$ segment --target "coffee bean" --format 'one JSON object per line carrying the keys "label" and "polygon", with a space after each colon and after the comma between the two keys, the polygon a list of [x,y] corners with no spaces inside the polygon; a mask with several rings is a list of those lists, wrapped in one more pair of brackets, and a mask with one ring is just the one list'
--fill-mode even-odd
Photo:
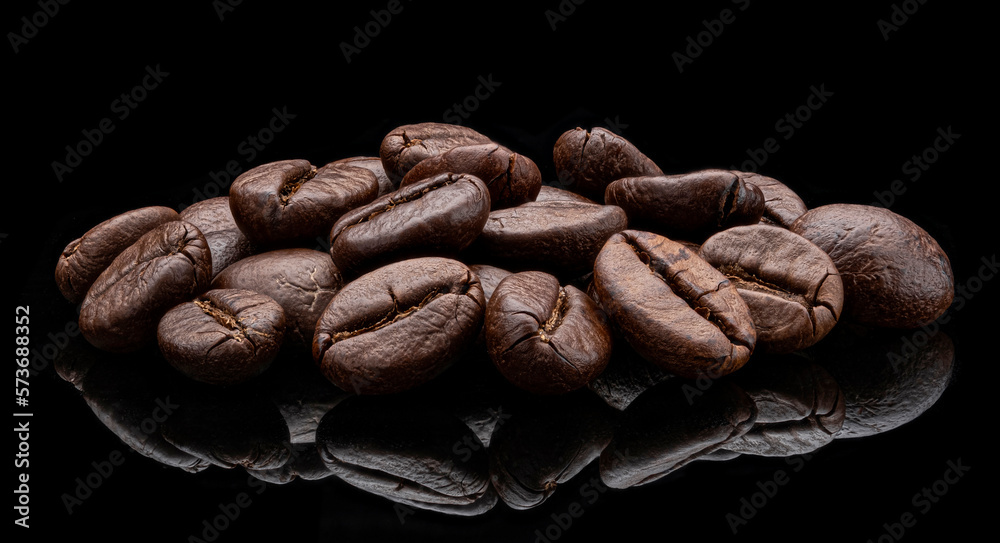
{"label": "coffee bean", "polygon": [[514,207],[492,211],[480,235],[469,248],[467,258],[489,262],[517,271],[537,270],[546,272],[567,280],[591,271],[598,252],[611,235],[626,228],[629,221],[620,207],[569,201],[549,201],[545,202],[530,202]]}
{"label": "coffee bean", "polygon": [[388,133],[381,142],[379,153],[386,175],[397,185],[405,174],[419,162],[458,146],[490,143],[492,139],[466,126],[443,123],[426,122],[400,126]]}
{"label": "coffee bean", "polygon": [[606,187],[615,180],[626,177],[650,176],[663,175],[663,171],[634,145],[624,138],[606,129],[598,127],[588,131],[578,127],[563,133],[557,140],[553,149],[553,159],[557,174],[561,182],[566,184],[573,191],[599,202],[604,202]]}
{"label": "coffee bean", "polygon": [[804,237],[778,226],[759,224],[731,228],[713,235],[700,246],[699,255],[728,277],[746,302],[757,331],[757,349],[764,352],[785,353],[808,347],[823,338],[837,323],[844,304],[844,287],[838,271],[829,255]]}
{"label": "coffee bean", "polygon": [[378,197],[398,189],[397,184],[392,181],[387,174],[379,157],[356,156],[337,160],[330,164],[340,164],[365,168],[373,172],[376,176],[379,186]]}
{"label": "coffee bean", "polygon": [[756,343],[756,332],[747,306],[732,283],[709,263],[681,244],[656,234],[627,229],[612,236],[598,254],[594,269],[594,287],[602,306],[630,345],[644,358],[679,376],[695,378],[702,376],[717,377],[736,371],[748,361]]}
{"label": "coffee bean", "polygon": [[360,394],[386,394],[410,389],[428,381],[442,372],[474,341],[483,323],[485,300],[478,278],[462,262],[440,257],[424,257],[392,263],[361,276],[345,285],[330,301],[318,321],[312,347],[313,357],[328,379],[343,390]]}
{"label": "coffee bean", "polygon": [[239,228],[234,220],[231,210],[228,195],[205,200],[195,203],[181,211],[180,218],[196,226],[205,236],[208,243],[212,258],[213,278],[232,263],[255,253],[256,248]]}
{"label": "coffee bean", "polygon": [[126,248],[133,244],[144,234],[156,226],[179,218],[178,213],[170,208],[159,206],[150,206],[129,211],[102,222],[88,230],[83,236],[70,242],[60,255],[55,270],[55,279],[61,294],[70,302],[79,303],[83,301],[89,288],[105,268]]}
{"label": "coffee bean", "polygon": [[734,173],[748,185],[756,186],[761,192],[764,198],[764,212],[759,222],[765,224],[771,224],[787,228],[808,209],[801,197],[786,185],[773,178],[750,172],[734,171]]}
{"label": "coffee bean", "polygon": [[483,264],[475,264],[468,267],[476,274],[480,281],[481,286],[484,292],[485,300],[488,303],[496,287],[503,279],[512,274],[510,271],[494,266]]}
{"label": "coffee bean", "polygon": [[489,189],[492,209],[498,209],[510,207],[534,200],[541,188],[541,174],[536,164],[529,158],[496,143],[486,143],[455,147],[439,154],[425,159],[412,167],[400,181],[400,186],[404,187],[430,177],[449,172],[467,174],[481,179]]}
{"label": "coffee bean", "polygon": [[830,255],[844,282],[845,314],[856,322],[871,326],[906,329],[919,327],[940,317],[952,303],[955,293],[953,272],[947,255],[935,239],[925,230],[910,220],[884,208],[855,204],[828,204],[808,211],[793,223],[791,230],[811,241]]}
{"label": "coffee bean", "polygon": [[283,343],[285,322],[284,310],[268,296],[249,290],[227,289],[212,289],[191,301],[182,303],[168,310],[158,324],[157,334],[159,347],[165,359],[181,373],[197,381],[220,385],[228,385],[242,383],[258,375],[268,368],[277,355]]}
{"label": "coffee bean", "polygon": [[316,250],[301,248],[290,248],[269,251],[248,257],[231,265],[213,280],[211,288],[252,290],[270,297],[283,308],[286,323],[285,336],[286,344],[308,349],[311,344],[316,322],[326,305],[343,284],[342,276],[327,253]]}
{"label": "coffee bean", "polygon": [[643,229],[674,238],[699,242],[712,233],[737,225],[755,224],[760,221],[764,211],[764,198],[759,188],[747,184],[734,173],[726,170],[702,170],[684,174],[641,177],[627,177],[616,180],[608,185],[605,195],[605,203],[622,207],[628,216],[630,227]]}
{"label": "coffee bean", "polygon": [[527,271],[514,274],[499,282],[487,307],[484,326],[488,353],[501,374],[514,385],[537,394],[562,394],[583,387],[603,371],[611,355],[612,338],[604,313],[588,295],[573,286],[562,287],[556,277],[542,272]]}
{"label": "coffee bean", "polygon": [[490,195],[485,185],[478,178],[468,175],[444,173],[402,187],[398,190],[378,198],[343,215],[333,226],[330,232],[330,252],[334,262],[341,271],[355,275],[395,261],[422,256],[455,256],[479,236],[490,213]]}
{"label": "coffee bean", "polygon": [[570,190],[560,188],[549,185],[543,184],[539,192],[534,201],[537,202],[560,201],[573,201],[594,204],[598,202]]}
{"label": "coffee bean", "polygon": [[368,169],[344,164],[331,164],[317,168],[305,160],[284,160],[255,167],[235,179],[230,189],[230,204],[234,219],[246,236],[255,243],[275,247],[326,236],[333,225],[344,213],[375,198],[380,190],[375,173]]}
{"label": "coffee bean", "polygon": [[189,223],[178,220],[164,223],[148,231],[133,244],[120,253],[95,281],[83,302],[79,319],[80,329],[84,337],[93,345],[104,350],[121,353],[136,351],[155,341],[157,324],[164,313],[173,306],[187,300],[208,289],[211,281],[211,257],[206,239],[198,229]]}

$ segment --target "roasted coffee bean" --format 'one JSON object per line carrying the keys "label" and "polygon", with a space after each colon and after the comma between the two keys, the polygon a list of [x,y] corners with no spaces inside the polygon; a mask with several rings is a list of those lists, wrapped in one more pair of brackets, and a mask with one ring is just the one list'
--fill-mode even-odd
{"label": "roasted coffee bean", "polygon": [[560,201],[571,201],[595,204],[598,202],[570,190],[564,189],[549,185],[543,184],[539,192],[534,201],[537,202]]}
{"label": "roasted coffee bean", "polygon": [[490,357],[502,375],[517,387],[538,394],[561,394],[584,387],[604,370],[612,353],[612,336],[603,311],[587,294],[572,286],[561,286],[557,278],[544,272],[528,271],[514,274],[502,280],[496,288],[486,309],[485,326],[486,343]]}
{"label": "roasted coffee bean", "polygon": [[593,395],[584,393],[551,398],[535,397],[511,410],[506,419],[494,431],[489,447],[491,479],[502,501],[513,509],[523,510],[537,507],[550,498],[563,484],[568,482],[598,458],[601,452],[609,443],[613,435],[614,419],[611,410]]}
{"label": "roasted coffee bean", "polygon": [[[716,451],[737,439],[752,428],[757,416],[757,408],[752,398],[743,390],[728,380],[713,381],[710,387],[700,390],[686,380],[668,380],[645,391],[628,406],[619,418],[614,437],[600,455],[599,466],[601,480],[610,488],[622,489],[644,485],[660,479]],[[692,402],[691,389],[700,392]]]}
{"label": "roasted coffee bean", "polygon": [[386,175],[397,185],[406,173],[422,160],[439,154],[457,146],[490,143],[490,138],[468,127],[446,123],[427,122],[400,126],[388,133],[381,142],[379,153]]}
{"label": "roasted coffee bean", "polygon": [[180,218],[194,225],[203,233],[208,243],[212,258],[213,278],[232,263],[255,253],[256,249],[235,222],[231,211],[228,195],[205,200],[195,203],[181,211]]}
{"label": "roasted coffee bean", "polygon": [[760,224],[731,228],[715,234],[700,246],[699,255],[728,277],[746,302],[757,332],[757,350],[784,354],[807,347],[823,338],[836,324],[843,308],[844,296],[843,283],[831,258],[825,252],[808,240],[782,227]]}
{"label": "roasted coffee bean", "polygon": [[70,302],[79,303],[83,301],[89,288],[101,273],[125,249],[137,241],[140,237],[151,229],[163,223],[180,219],[178,213],[172,209],[160,206],[151,206],[137,209],[120,214],[93,227],[81,237],[69,243],[59,257],[55,270],[55,279],[61,294]]}
{"label": "roasted coffee bean", "polygon": [[567,280],[589,272],[599,251],[611,235],[628,228],[628,218],[620,207],[569,201],[549,201],[545,202],[530,202],[514,207],[492,211],[481,233],[468,250],[468,258],[489,262],[516,271],[538,270],[546,272]]}
{"label": "roasted coffee bean", "polygon": [[356,156],[337,160],[330,164],[340,164],[365,168],[373,172],[376,176],[379,186],[378,197],[398,189],[397,184],[392,181],[387,174],[379,157]]}
{"label": "roasted coffee bean", "polygon": [[344,213],[375,198],[380,190],[375,173],[368,169],[344,164],[331,164],[317,168],[305,160],[296,159],[274,162],[252,168],[235,179],[230,189],[230,204],[235,221],[250,240],[256,243],[273,247],[327,236],[332,226]]}
{"label": "roasted coffee bean", "polygon": [[285,322],[284,310],[268,296],[250,290],[228,289],[212,289],[191,301],[182,303],[168,310],[158,324],[157,335],[159,347],[165,359],[181,373],[197,381],[220,385],[229,385],[242,383],[260,374],[267,369],[278,354],[283,343]]}
{"label": "roasted coffee bean", "polygon": [[93,345],[101,349],[119,353],[136,351],[155,341],[158,322],[166,311],[177,304],[190,299],[208,289],[211,281],[211,257],[206,239],[198,229],[189,223],[177,220],[165,223],[150,230],[118,255],[97,279],[89,290],[82,306],[79,321],[81,333]]}
{"label": "roasted coffee bean", "polygon": [[634,145],[624,138],[606,129],[598,127],[589,131],[579,128],[566,131],[557,140],[553,149],[553,160],[559,180],[567,185],[573,191],[599,202],[604,202],[606,187],[615,180],[626,177],[663,175],[663,171]]}
{"label": "roasted coffee bean", "polygon": [[808,209],[801,197],[786,185],[775,179],[752,172],[734,171],[734,173],[748,185],[756,186],[761,192],[764,198],[764,212],[759,222],[765,224],[771,224],[787,228]]}
{"label": "roasted coffee bean", "polygon": [[330,232],[330,252],[334,262],[342,272],[356,275],[394,261],[423,256],[443,256],[454,257],[480,235],[490,213],[490,194],[483,182],[474,176],[448,173],[443,173],[408,185],[346,213],[334,224]]}
{"label": "roasted coffee bean", "polygon": [[477,177],[485,183],[489,191],[492,209],[498,209],[510,207],[534,200],[541,188],[541,174],[536,164],[529,158],[496,143],[489,143],[456,147],[422,161],[409,170],[400,182],[400,188],[447,172],[466,174]]}
{"label": "roasted coffee bean", "polygon": [[836,434],[842,429],[845,418],[845,397],[835,379],[820,365],[799,355],[764,356],[733,377],[733,381],[753,399],[757,408],[757,416],[753,427],[747,432],[723,446],[730,452],[760,456],[785,457],[810,453],[832,442]]}
{"label": "roasted coffee bean", "polygon": [[498,501],[490,483],[487,451],[472,431],[458,419],[446,411],[398,397],[378,398],[354,396],[344,400],[323,417],[316,431],[316,443],[322,460],[336,477],[355,487],[390,500],[422,509],[437,510],[453,514],[474,515],[487,511]]}
{"label": "roasted coffee bean", "polygon": [[388,264],[347,283],[330,301],[318,321],[312,346],[313,358],[331,382],[346,391],[361,394],[385,394],[410,389],[428,381],[449,367],[464,350],[474,342],[483,322],[485,300],[479,280],[467,266],[455,260],[438,257],[424,257]]}
{"label": "roasted coffee bean", "polygon": [[748,307],[733,284],[720,272],[684,245],[654,233],[627,230],[612,236],[597,256],[594,271],[594,287],[601,304],[623,336],[641,356],[681,377],[722,376],[737,370],[748,361],[756,342],[756,333]]}
{"label": "roasted coffee bean", "polygon": [[808,211],[793,223],[791,230],[811,241],[830,255],[843,280],[845,297],[844,314],[856,322],[871,326],[906,329],[915,328],[934,321],[948,309],[954,298],[954,277],[949,258],[935,239],[926,231],[912,221],[887,209],[859,204],[829,204]]}
{"label": "roasted coffee bean", "polygon": [[753,185],[748,185],[734,173],[726,170],[703,170],[684,174],[641,177],[627,177],[616,180],[607,186],[604,203],[621,206],[628,216],[630,226],[661,234],[673,238],[699,242],[712,233],[734,226],[759,223],[764,211],[764,198],[760,189]]}
{"label": "roasted coffee bean", "polygon": [[281,306],[285,314],[285,342],[297,348],[304,347],[308,349],[311,344],[316,322],[326,305],[343,284],[342,276],[327,253],[316,250],[301,248],[290,248],[269,251],[248,257],[231,265],[212,281],[212,288],[252,290],[270,297]]}

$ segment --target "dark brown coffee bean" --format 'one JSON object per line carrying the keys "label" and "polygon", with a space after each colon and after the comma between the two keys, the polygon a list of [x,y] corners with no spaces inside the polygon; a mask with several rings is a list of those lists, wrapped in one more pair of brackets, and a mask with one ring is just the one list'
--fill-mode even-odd
{"label": "dark brown coffee bean", "polygon": [[700,246],[699,255],[728,277],[746,302],[757,331],[757,349],[767,352],[786,353],[808,347],[823,338],[838,322],[844,303],[843,283],[831,258],[825,252],[808,240],[782,227],[759,224],[731,228],[715,234]]}
{"label": "dark brown coffee bean", "polygon": [[487,307],[484,327],[488,352],[501,374],[515,386],[536,394],[561,394],[584,387],[604,370],[612,353],[612,336],[603,311],[587,294],[572,286],[562,287],[556,277],[542,272],[528,271],[512,275],[499,282]]}
{"label": "dark brown coffee bean", "polygon": [[190,299],[208,289],[211,281],[211,257],[206,239],[198,229],[189,223],[177,220],[165,223],[150,230],[118,255],[97,279],[89,290],[82,306],[79,320],[81,333],[93,345],[104,350],[123,353],[135,351],[155,341],[157,324],[164,313],[174,305]]}
{"label": "dark brown coffee bean", "polygon": [[305,160],[284,160],[255,167],[236,178],[230,189],[230,204],[235,221],[250,240],[258,244],[275,246],[327,236],[331,227],[346,212],[375,198],[379,190],[379,184],[375,174],[369,169],[341,164],[331,164],[317,168]]}
{"label": "dark brown coffee bean", "polygon": [[489,189],[492,209],[498,209],[515,206],[535,199],[541,187],[541,174],[536,164],[529,158],[496,143],[488,143],[456,147],[422,161],[413,167],[402,179],[400,183],[401,188],[441,174],[451,172],[471,175],[481,179]]}
{"label": "dark brown coffee bean", "polygon": [[490,195],[485,185],[477,178],[469,175],[442,173],[415,183],[402,186],[399,190],[378,198],[343,215],[333,226],[330,232],[330,253],[337,267],[345,273],[355,275],[395,261],[422,256],[455,256],[480,235],[490,213]]}
{"label": "dark brown coffee bean", "polygon": [[235,222],[231,210],[228,196],[223,196],[200,201],[186,208],[180,213],[180,218],[196,226],[206,238],[212,256],[213,278],[232,263],[255,253],[256,249]]}
{"label": "dark brown coffee bean", "polygon": [[367,273],[345,285],[331,300],[318,321],[312,347],[313,358],[330,381],[345,391],[361,394],[385,394],[411,389],[432,379],[450,366],[463,351],[474,342],[483,322],[485,299],[478,279],[467,266],[455,260],[437,257],[425,257],[396,262]]}
{"label": "dark brown coffee bean", "polygon": [[397,185],[406,173],[418,163],[425,159],[442,153],[452,148],[464,145],[472,145],[492,142],[490,138],[470,128],[459,125],[431,122],[402,125],[386,135],[381,142],[379,156],[388,177]]}
{"label": "dark brown coffee bean", "polygon": [[497,285],[505,278],[513,273],[507,270],[495,266],[483,264],[475,264],[468,267],[476,274],[480,281],[481,286],[483,289],[486,302],[488,303]]}
{"label": "dark brown coffee bean", "polygon": [[844,313],[856,322],[871,326],[895,328],[915,328],[934,321],[948,309],[954,298],[954,276],[948,256],[933,237],[914,222],[887,209],[859,204],[830,204],[807,211],[792,225],[791,230],[811,241],[830,255],[843,280],[845,296]]}
{"label": "dark brown coffee bean", "polygon": [[570,189],[595,201],[604,202],[606,187],[615,180],[626,177],[663,175],[663,171],[651,160],[626,139],[606,129],[598,127],[589,131],[579,128],[566,131],[556,141],[553,151],[553,159],[560,181],[567,183]]}
{"label": "dark brown coffee bean", "polygon": [[724,445],[726,451],[742,454],[783,457],[810,453],[832,442],[836,434],[842,429],[845,418],[845,397],[837,382],[822,366],[799,355],[761,357],[733,377],[733,381],[753,399],[757,408],[757,416],[753,427],[746,433]]}
{"label": "dark brown coffee bean", "polygon": [[605,203],[622,207],[628,216],[631,228],[640,228],[674,238],[699,242],[712,233],[734,226],[758,223],[764,211],[764,198],[759,188],[747,184],[734,173],[726,170],[702,170],[678,175],[621,178],[608,185],[605,196]]}
{"label": "dark brown coffee bean", "polygon": [[537,507],[554,495],[562,485],[570,481],[584,469],[596,460],[612,438],[614,420],[609,408],[591,394],[572,394],[556,398],[541,398],[519,405],[506,414],[507,418],[495,428],[489,447],[491,480],[502,501],[513,509],[524,510]]}
{"label": "dark brown coffee bean", "polygon": [[530,202],[514,207],[492,211],[481,233],[468,250],[469,258],[493,263],[515,271],[540,270],[568,280],[590,271],[598,252],[611,235],[628,227],[628,220],[623,210],[616,206],[567,201]]}
{"label": "dark brown coffee bean", "polygon": [[286,322],[285,338],[287,343],[308,349],[311,344],[316,322],[326,305],[343,284],[343,278],[327,252],[302,248],[290,248],[269,251],[248,257],[231,265],[216,277],[212,284],[212,288],[252,290],[268,296],[278,303],[284,311]]}
{"label": "dark brown coffee bean", "polygon": [[376,176],[379,186],[378,197],[398,189],[397,184],[392,181],[387,174],[379,157],[356,156],[337,160],[330,164],[340,164],[365,168],[373,172]]}
{"label": "dark brown coffee bean", "polygon": [[197,381],[219,385],[231,385],[245,382],[266,370],[278,354],[283,343],[285,322],[284,310],[269,296],[249,290],[227,289],[212,289],[191,301],[182,303],[168,310],[158,324],[157,333],[159,347],[165,359],[181,373]]}
{"label": "dark brown coffee bean", "polygon": [[101,273],[123,250],[131,245],[149,230],[166,222],[178,220],[179,214],[172,209],[160,206],[150,206],[129,211],[102,222],[89,230],[81,237],[70,242],[65,248],[59,258],[55,270],[55,279],[61,294],[69,301],[75,303],[82,302],[89,288]]}
{"label": "dark brown coffee bean", "polygon": [[487,451],[470,429],[448,412],[418,403],[395,398],[374,398],[355,396],[344,400],[323,417],[316,431],[316,443],[322,459],[332,473],[347,484],[395,502],[420,508],[464,515],[480,514],[490,509],[497,500],[490,483]]}
{"label": "dark brown coffee bean", "polygon": [[534,201],[537,202],[560,201],[573,201],[594,204],[599,203],[593,200],[575,192],[565,189],[543,184],[539,192]]}
{"label": "dark brown coffee bean", "polygon": [[660,479],[720,449],[751,429],[757,417],[756,405],[748,394],[728,380],[716,380],[692,401],[689,391],[693,384],[684,380],[669,380],[653,387],[643,393],[628,406],[619,418],[614,437],[600,455],[599,464],[601,481],[610,488],[622,489],[644,485]]}
{"label": "dark brown coffee bean", "polygon": [[644,358],[679,376],[695,378],[702,376],[718,377],[736,371],[748,361],[756,342],[756,333],[748,307],[733,284],[720,272],[688,248],[663,236],[647,232],[627,230],[612,236],[598,255],[594,270],[594,287],[601,304],[625,339]]}
{"label": "dark brown coffee bean", "polygon": [[764,212],[759,222],[765,224],[771,224],[787,228],[808,209],[802,198],[786,185],[773,178],[750,172],[734,171],[746,184],[756,186],[761,192],[764,198]]}

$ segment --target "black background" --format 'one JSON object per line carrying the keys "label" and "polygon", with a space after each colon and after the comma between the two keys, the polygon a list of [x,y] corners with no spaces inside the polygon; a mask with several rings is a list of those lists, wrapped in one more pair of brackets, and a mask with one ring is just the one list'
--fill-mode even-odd
{"label": "black background", "polygon": [[[550,148],[567,128],[612,125],[671,174],[707,167],[738,167],[770,137],[780,145],[757,169],[788,184],[812,206],[836,202],[871,203],[898,178],[906,189],[890,207],[928,230],[950,255],[957,283],[964,286],[996,254],[995,177],[978,150],[988,148],[995,94],[986,94],[994,61],[983,50],[989,18],[974,3],[927,1],[886,39],[877,23],[893,16],[893,2],[868,2],[862,10],[832,2],[693,2],[683,8],[624,1],[542,1],[527,5],[408,1],[349,62],[342,50],[388,1],[358,2],[321,7],[247,1],[221,13],[211,1],[179,7],[72,2],[43,19],[39,2],[5,3],[4,30],[32,37],[5,50],[6,128],[6,212],[0,220],[0,251],[9,282],[4,308],[30,304],[32,346],[41,347],[73,320],[75,309],[60,298],[51,275],[64,244],[113,215],[150,204],[179,208],[212,193],[212,176],[234,160],[243,169],[274,160],[305,157],[316,165],[354,155],[375,156],[383,134],[402,123],[455,120],[448,109],[472,96],[483,79],[496,85],[461,122],[535,159],[547,180],[555,180]],[[935,405],[917,420],[890,432],[860,440],[839,440],[819,451],[735,536],[724,519],[764,480],[788,466],[782,459],[749,459],[692,466],[663,484],[604,495],[558,537],[560,541],[653,540],[888,541],[883,525],[914,509],[909,498],[941,478],[951,459],[972,468],[902,536],[905,541],[939,541],[945,533],[961,540],[994,521],[977,512],[996,488],[983,440],[991,425],[986,368],[996,362],[992,336],[997,285],[986,279],[944,328],[956,345],[955,380]],[[194,476],[133,454],[71,515],[60,498],[112,451],[125,449],[49,365],[31,379],[31,529],[14,528],[18,541],[84,534],[110,541],[184,541],[246,486],[246,474],[214,470]],[[481,518],[464,519],[419,512],[401,524],[390,503],[335,483],[270,485],[219,538],[231,541],[275,537],[312,541],[530,541],[574,500],[575,483],[538,511],[516,512],[500,506]],[[115,127],[60,181],[52,167],[107,116]],[[915,181],[902,165],[949,128],[961,136]],[[736,18],[680,71],[673,59],[726,8]],[[142,82],[148,67],[169,74],[122,120],[112,102]],[[788,139],[775,123],[807,102],[814,86],[833,93]],[[267,126],[276,108],[295,116],[252,160],[238,146]],[[45,23],[25,33],[23,17]]]}

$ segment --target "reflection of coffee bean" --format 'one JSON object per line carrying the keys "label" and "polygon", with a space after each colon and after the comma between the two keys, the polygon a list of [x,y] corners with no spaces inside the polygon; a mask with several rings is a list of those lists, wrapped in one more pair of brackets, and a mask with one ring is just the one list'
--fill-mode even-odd
{"label": "reflection of coffee bean", "polygon": [[628,140],[604,128],[598,127],[589,131],[579,128],[568,130],[559,137],[553,147],[553,161],[560,181],[564,182],[573,191],[598,202],[604,202],[605,190],[608,185],[618,179],[626,177],[662,175],[663,171]]}
{"label": "reflection of coffee bean", "polygon": [[375,198],[379,190],[378,180],[373,172],[365,168],[343,164],[331,164],[317,168],[305,160],[285,160],[258,166],[239,175],[230,188],[230,204],[235,221],[250,240],[258,244],[274,246],[325,237],[337,219],[346,212]]}
{"label": "reflection of coffee bean", "polygon": [[129,211],[102,222],[89,230],[81,237],[69,243],[63,251],[58,260],[55,272],[55,279],[61,293],[66,299],[74,303],[82,302],[89,288],[105,268],[125,249],[131,245],[149,230],[165,222],[179,219],[178,213],[172,209],[160,206],[150,206]]}
{"label": "reflection of coffee bean", "polygon": [[150,230],[124,251],[102,272],[88,292],[81,309],[79,322],[81,332],[90,343],[101,349],[114,352],[133,352],[155,341],[157,324],[164,313],[173,306],[187,300],[208,289],[211,279],[211,257],[206,239],[197,228],[189,223],[177,220],[165,223]]}
{"label": "reflection of coffee bean", "polygon": [[318,321],[312,347],[313,358],[331,382],[346,391],[362,394],[377,394],[397,392],[418,386],[444,371],[477,337],[483,322],[485,299],[478,279],[468,267],[458,261],[437,257],[425,257],[396,262],[370,272],[346,284],[330,301]]}
{"label": "reflection of coffee bean", "polygon": [[503,279],[496,288],[486,309],[485,332],[488,353],[503,376],[518,387],[540,394],[561,394],[583,387],[605,369],[612,351],[612,336],[603,311],[587,294],[572,286],[562,286],[554,276],[540,272],[521,272]]}
{"label": "reflection of coffee bean", "polygon": [[333,226],[329,234],[331,242],[330,251],[334,262],[341,271],[355,275],[395,261],[422,256],[454,256],[479,236],[488,217],[490,208],[490,194],[481,180],[470,175],[443,173],[406,186],[345,213]]}
{"label": "reflection of coffee bean", "polygon": [[644,358],[677,375],[693,378],[704,375],[718,377],[739,369],[748,361],[756,343],[756,332],[747,306],[732,283],[720,272],[684,245],[653,233],[626,230],[611,237],[597,257],[594,272],[594,288],[601,304],[626,340]]}
{"label": "reflection of coffee bean", "polygon": [[746,183],[734,173],[726,170],[702,170],[684,174],[621,178],[608,185],[605,195],[605,203],[622,207],[628,216],[630,227],[652,231],[673,238],[700,241],[712,233],[734,226],[758,223],[764,211],[764,198],[760,188]]}
{"label": "reflection of coffee bean", "polygon": [[915,328],[935,320],[947,310],[954,297],[954,278],[949,259],[937,242],[923,229],[908,219],[884,208],[854,204],[830,204],[809,210],[793,223],[791,230],[809,240],[830,255],[843,280],[845,296],[844,313],[857,322],[865,325],[896,328]]}
{"label": "reflection of coffee bean", "polygon": [[304,248],[290,248],[269,251],[248,257],[233,264],[216,277],[212,284],[212,288],[252,290],[268,296],[278,303],[284,311],[286,324],[285,344],[293,344],[297,348],[308,347],[311,343],[317,319],[334,294],[342,285],[342,276],[333,263],[328,253]]}
{"label": "reflection of coffee bean", "polygon": [[166,312],[158,326],[158,342],[162,353],[167,361],[182,373],[195,380],[220,385],[241,383],[262,373],[276,357],[283,343],[285,319],[281,306],[268,296],[249,290],[213,289],[192,300],[178,305]]}
{"label": "reflection of coffee bean", "polygon": [[700,246],[699,255],[727,276],[747,303],[757,332],[757,349],[772,352],[790,352],[807,347],[822,339],[836,324],[843,306],[843,283],[829,255],[803,237],[778,226],[753,225],[729,228],[712,236]]}

